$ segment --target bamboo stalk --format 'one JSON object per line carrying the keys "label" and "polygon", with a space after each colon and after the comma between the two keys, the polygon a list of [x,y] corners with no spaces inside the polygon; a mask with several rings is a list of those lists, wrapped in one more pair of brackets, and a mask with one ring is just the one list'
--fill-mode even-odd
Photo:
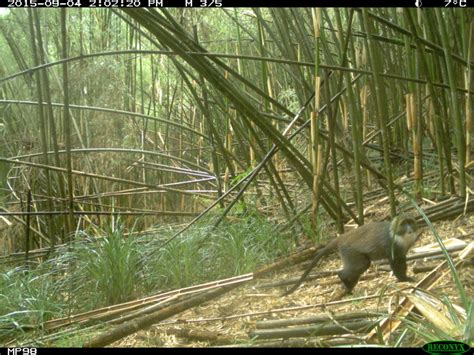
{"label": "bamboo stalk", "polygon": [[319,133],[320,125],[318,114],[320,106],[321,89],[320,91],[321,80],[319,64],[320,60],[320,38],[321,16],[321,9],[316,9],[312,8],[312,15],[315,43],[314,56],[315,63],[314,70],[314,111],[311,112],[311,125],[310,129],[311,133],[311,160],[313,180],[312,183],[312,203],[311,218],[313,230],[316,234],[318,229],[318,224],[317,220],[318,212],[320,184],[322,165],[322,146],[319,142],[320,137]]}
{"label": "bamboo stalk", "polygon": [[[39,105],[37,110],[39,122],[41,147],[43,160],[43,164],[49,165],[49,158],[47,153],[48,149],[46,119],[44,114],[43,101],[43,94],[41,84],[41,74],[39,71],[35,73],[35,80]],[[36,37],[34,24],[33,13],[31,7],[28,11],[29,28],[31,39],[31,46],[33,57],[33,63],[37,66],[41,63],[38,57],[37,50]],[[47,224],[48,233],[50,240],[51,248],[54,248],[56,241],[56,234],[55,225],[50,217]],[[47,192],[49,196],[52,196],[52,180],[49,171],[45,171],[46,185]],[[47,208],[51,210],[55,209],[52,200],[47,200]],[[42,233],[40,229],[38,233]]]}
{"label": "bamboo stalk", "polygon": [[[469,94],[466,92],[465,102],[465,106],[466,120],[465,124],[466,138],[466,167],[470,164],[472,164],[472,160],[474,160],[471,156],[473,148],[472,145],[472,138],[474,126],[473,121],[473,116],[474,114],[472,100]],[[468,39],[468,51],[467,60],[468,64],[465,70],[465,88],[469,91],[472,86],[472,65],[470,64],[474,62],[474,22],[471,17],[469,34]]]}
{"label": "bamboo stalk", "polygon": [[[52,105],[52,101],[51,88],[47,69],[43,69],[41,72],[41,84],[44,89],[44,97],[46,102],[45,109],[45,113],[49,127],[49,135],[53,152],[53,160],[56,167],[61,167],[61,161],[58,153],[59,149],[55,117]],[[41,30],[40,20],[38,12],[33,12],[33,16],[36,35],[36,39],[38,42],[38,59],[40,63],[45,63],[46,61],[44,50],[43,38]],[[57,233],[62,237],[63,241],[67,238],[67,234],[73,229],[69,222],[69,218],[66,216],[63,218],[64,228],[58,228]],[[63,179],[55,176],[55,183],[57,184],[60,196],[64,198],[66,195],[64,183]]]}
{"label": "bamboo stalk", "polygon": [[[68,224],[70,229],[74,228],[75,221],[73,212],[74,208],[74,199],[72,171],[71,144],[71,132],[70,123],[71,119],[69,109],[69,90],[68,69],[67,62],[63,62],[63,79],[64,101],[64,112],[63,116],[64,124],[64,131],[66,151],[67,186],[68,200],[67,207],[69,211],[68,218]],[[62,57],[65,58],[68,56],[67,45],[67,36],[66,17],[67,15],[65,9],[61,9],[61,34]]]}
{"label": "bamboo stalk", "polygon": [[257,321],[255,325],[256,329],[269,329],[278,328],[284,326],[289,326],[307,324],[311,324],[318,323],[353,320],[361,318],[367,319],[373,317],[378,317],[382,314],[380,312],[376,312],[372,310],[367,310],[359,312],[353,312],[338,314],[328,312],[319,315],[307,317],[284,319],[271,320],[263,321]]}
{"label": "bamboo stalk", "polygon": [[360,320],[355,321],[339,322],[336,324],[324,324],[307,327],[297,327],[281,329],[274,329],[254,330],[249,333],[249,336],[253,338],[255,337],[259,339],[271,339],[297,337],[318,336],[335,335],[359,333],[364,333],[371,329],[376,324],[374,321]]}
{"label": "bamboo stalk", "polygon": [[394,189],[392,168],[390,158],[390,149],[388,128],[385,121],[385,117],[388,117],[387,102],[387,98],[385,88],[379,74],[382,70],[379,55],[380,52],[376,50],[374,40],[372,36],[372,25],[369,21],[368,14],[368,10],[362,8],[362,20],[367,36],[366,43],[370,61],[373,72],[374,88],[372,92],[376,99],[377,117],[382,136],[383,151],[385,172],[387,179],[387,190],[389,198],[391,216],[396,216],[396,203],[394,193]]}
{"label": "bamboo stalk", "polygon": [[450,87],[449,92],[450,96],[449,105],[454,121],[457,155],[459,162],[459,187],[461,196],[465,198],[467,191],[465,166],[466,150],[466,138],[464,131],[461,114],[455,87],[456,87],[454,68],[454,64],[451,56],[450,43],[448,36],[448,30],[446,27],[446,23],[443,19],[440,11],[436,8],[435,13],[439,28],[441,37],[446,68],[447,79]]}

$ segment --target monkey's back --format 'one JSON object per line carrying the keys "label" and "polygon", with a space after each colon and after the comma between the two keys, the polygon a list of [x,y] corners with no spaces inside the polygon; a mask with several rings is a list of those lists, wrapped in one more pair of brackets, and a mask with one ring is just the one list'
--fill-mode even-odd
{"label": "monkey's back", "polygon": [[387,248],[390,248],[389,242],[390,242],[388,237],[390,233],[390,222],[372,222],[359,227],[340,236],[338,243],[339,251],[343,252],[347,250],[367,255],[372,260],[379,260],[387,257]]}

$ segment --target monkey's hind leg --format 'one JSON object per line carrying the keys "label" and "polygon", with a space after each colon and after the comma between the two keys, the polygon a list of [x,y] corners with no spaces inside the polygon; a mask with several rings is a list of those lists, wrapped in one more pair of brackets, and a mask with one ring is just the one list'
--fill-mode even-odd
{"label": "monkey's hind leg", "polygon": [[369,268],[370,264],[370,258],[363,254],[349,248],[340,251],[341,257],[343,264],[343,269],[337,273],[345,287],[345,292],[338,296],[342,297],[352,292],[352,290],[358,282],[361,275]]}

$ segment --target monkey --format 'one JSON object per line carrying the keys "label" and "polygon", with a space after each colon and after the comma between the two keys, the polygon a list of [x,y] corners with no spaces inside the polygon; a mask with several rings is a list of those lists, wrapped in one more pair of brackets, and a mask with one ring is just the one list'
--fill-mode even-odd
{"label": "monkey", "polygon": [[337,250],[338,250],[344,268],[337,273],[344,286],[345,290],[338,296],[339,298],[350,293],[358,282],[360,277],[369,267],[372,261],[383,259],[388,259],[392,270],[398,281],[409,281],[414,282],[413,278],[407,276],[406,255],[408,251],[414,244],[418,238],[416,222],[413,218],[403,215],[399,215],[390,222],[386,221],[369,223],[341,235],[329,243],[318,252],[309,266],[294,286],[281,296],[288,295],[295,291],[306,278],[310,272],[323,257]]}

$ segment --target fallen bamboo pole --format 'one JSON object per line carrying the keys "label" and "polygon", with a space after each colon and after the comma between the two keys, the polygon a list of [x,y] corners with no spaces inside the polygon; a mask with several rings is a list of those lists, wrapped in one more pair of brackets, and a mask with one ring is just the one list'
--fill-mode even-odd
{"label": "fallen bamboo pole", "polygon": [[353,321],[336,324],[332,323],[327,324],[323,324],[307,327],[286,328],[270,329],[254,330],[249,333],[250,338],[267,339],[287,338],[294,337],[319,336],[334,335],[338,335],[350,333],[361,333],[366,332],[372,328],[378,322],[365,320],[356,320],[358,321]]}
{"label": "fallen bamboo pole", "polygon": [[368,318],[379,317],[384,314],[382,313],[368,310],[364,312],[360,312],[342,313],[338,315],[328,314],[324,314],[308,317],[297,318],[283,319],[263,321],[257,321],[255,325],[256,329],[270,329],[288,326],[307,324],[311,324],[328,322],[335,321],[352,321],[356,319],[364,318],[366,319]]}
{"label": "fallen bamboo pole", "polygon": [[[373,330],[367,335],[366,340],[369,343],[375,343],[382,340],[386,343],[389,337],[400,325],[405,317],[412,311],[415,306],[406,295],[399,303],[393,312],[388,317],[381,321],[375,330]],[[449,273],[447,260],[446,260],[440,264],[413,288],[411,292],[413,293],[418,289],[429,290],[433,288],[436,283]],[[470,243],[461,253],[459,260],[456,262],[455,267],[473,255],[474,243]]]}
{"label": "fallen bamboo pole", "polygon": [[51,320],[43,324],[44,328],[49,330],[75,323],[79,323],[84,321],[93,319],[100,320],[104,318],[108,318],[111,315],[120,315],[126,312],[149,306],[178,295],[185,295],[205,291],[217,287],[225,286],[230,284],[242,282],[250,280],[252,278],[252,274],[246,274],[238,276],[197,285],[175,290],[169,291],[141,299],[98,309],[62,318]]}

